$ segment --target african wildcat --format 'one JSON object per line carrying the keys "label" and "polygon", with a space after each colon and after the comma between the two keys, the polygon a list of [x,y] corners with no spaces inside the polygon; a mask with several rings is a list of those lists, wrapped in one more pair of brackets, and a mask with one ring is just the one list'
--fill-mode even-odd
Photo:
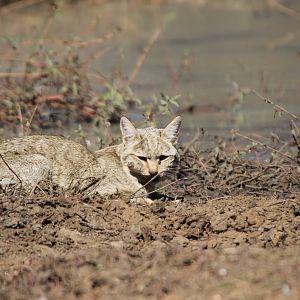
{"label": "african wildcat", "polygon": [[41,180],[51,180],[53,184],[64,189],[74,189],[88,196],[97,194],[106,198],[116,194],[137,197],[145,197],[154,187],[154,182],[143,187],[149,180],[158,178],[174,167],[178,161],[179,157],[176,147],[179,129],[181,124],[181,117],[176,117],[164,130],[151,127],[137,130],[127,118],[122,117],[120,123],[123,142],[116,146],[111,146],[92,153],[83,146],[70,140],[55,136],[45,136],[39,135],[13,139],[0,144],[0,186],[5,189],[12,185],[21,187],[29,191],[37,185]]}

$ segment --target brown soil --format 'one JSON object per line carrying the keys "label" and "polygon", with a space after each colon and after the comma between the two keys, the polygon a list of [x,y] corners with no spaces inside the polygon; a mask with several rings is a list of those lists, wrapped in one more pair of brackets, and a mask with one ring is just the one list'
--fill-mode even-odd
{"label": "brown soil", "polygon": [[204,202],[194,201],[168,202],[158,201],[151,205],[133,204],[120,200],[106,201],[96,198],[87,202],[79,197],[67,195],[42,195],[31,197],[2,195],[1,201],[0,280],[0,299],[215,299],[300,299],[299,279],[300,275],[300,195],[296,196],[292,199],[281,199],[270,197],[237,196],[233,197],[213,199]]}

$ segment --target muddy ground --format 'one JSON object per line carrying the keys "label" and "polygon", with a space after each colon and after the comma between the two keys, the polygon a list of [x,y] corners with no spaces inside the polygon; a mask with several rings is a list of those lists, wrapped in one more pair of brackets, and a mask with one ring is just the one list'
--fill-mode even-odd
{"label": "muddy ground", "polygon": [[[273,1],[243,1],[252,9],[230,11],[219,6],[236,1],[199,1],[199,7],[177,7],[178,1],[168,9],[167,4],[154,6],[157,1],[145,1],[149,7],[141,7],[139,16],[135,1],[88,1],[103,2],[103,13],[99,16],[100,6],[82,5],[82,1],[74,1],[74,8],[66,7],[63,1],[49,1],[49,7],[42,6],[41,1],[20,1],[0,12],[2,29],[1,50],[0,128],[1,138],[36,133],[62,134],[75,137],[88,144],[90,131],[98,138],[93,142],[110,144],[114,141],[109,122],[118,123],[121,114],[140,112],[150,122],[166,118],[162,113],[181,114],[194,125],[189,130],[193,133],[198,125],[207,129],[201,130],[180,150],[183,158],[179,173],[160,192],[169,196],[156,200],[152,205],[135,204],[123,199],[106,201],[100,198],[88,199],[76,195],[37,188],[32,195],[0,193],[0,300],[115,299],[216,299],[300,299],[300,140],[299,93],[297,61],[299,46],[297,42],[298,24],[290,18],[299,18],[296,1]],[[269,138],[232,131],[227,139],[209,135],[217,129],[222,135],[231,128],[257,129],[266,134],[269,124],[273,124],[273,113],[266,114],[264,107],[254,103],[259,99],[271,105],[276,117],[284,113],[290,120],[283,119]],[[201,19],[197,10],[207,2],[216,4],[217,11],[204,10]],[[176,94],[183,95],[182,104],[191,103],[177,111]],[[152,102],[148,96],[161,92],[162,99]],[[233,88],[228,96],[228,80],[232,77]],[[296,110],[292,113],[281,107],[284,103]],[[88,124],[88,130],[81,129],[77,124]],[[204,136],[209,138],[207,144],[202,140]],[[73,134],[73,124],[78,132]],[[39,5],[31,10],[35,2]]]}
{"label": "muddy ground", "polygon": [[[202,159],[201,164],[210,176],[205,179],[203,168],[186,168],[196,161],[189,158],[182,167],[185,178],[169,191],[179,195],[178,199],[158,200],[151,205],[135,204],[121,199],[108,201],[97,198],[87,200],[77,195],[56,193],[52,195],[41,191],[31,196],[1,194],[0,285],[0,299],[38,299],[42,300],[67,299],[274,299],[300,299],[300,200],[298,171],[292,172],[292,167],[281,167],[282,173],[276,169],[273,177],[266,173],[267,167],[259,166],[266,172],[252,168],[248,178],[247,168],[242,169],[244,176],[238,176],[241,169],[232,161],[221,160],[210,165],[208,159]],[[225,176],[227,189],[214,190],[212,186],[221,185]],[[223,164],[232,164],[235,168],[225,168],[231,175],[224,173],[221,177]],[[235,178],[235,185],[230,179]]]}

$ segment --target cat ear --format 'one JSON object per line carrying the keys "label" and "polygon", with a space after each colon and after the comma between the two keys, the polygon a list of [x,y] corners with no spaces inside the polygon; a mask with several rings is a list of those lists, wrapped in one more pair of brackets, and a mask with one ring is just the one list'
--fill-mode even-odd
{"label": "cat ear", "polygon": [[178,137],[179,130],[181,125],[181,117],[179,116],[175,117],[172,122],[167,125],[165,129],[163,129],[162,133],[162,137],[174,145],[176,145]]}
{"label": "cat ear", "polygon": [[138,134],[136,129],[132,123],[125,117],[122,117],[120,121],[120,128],[122,133],[123,143],[127,144],[131,144],[135,139]]}

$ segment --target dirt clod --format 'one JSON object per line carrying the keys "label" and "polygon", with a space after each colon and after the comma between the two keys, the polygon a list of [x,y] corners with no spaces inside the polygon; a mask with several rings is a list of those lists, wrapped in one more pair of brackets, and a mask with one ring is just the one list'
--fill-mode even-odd
{"label": "dirt clod", "polygon": [[[125,203],[121,200],[106,202],[96,198],[87,203],[79,197],[52,197],[51,202],[46,196],[30,198],[2,195],[0,221],[2,225],[0,247],[0,260],[2,272],[0,276],[1,289],[0,293],[1,299],[38,299],[43,296],[47,299],[88,299],[93,295],[107,299],[125,298],[130,299],[143,298],[148,299],[181,299],[197,294],[204,298],[228,294],[229,300],[251,295],[247,290],[255,285],[258,298],[271,299],[274,294],[282,298],[288,284],[291,299],[297,299],[300,292],[296,280],[299,276],[300,264],[299,256],[295,254],[300,241],[299,229],[300,225],[299,216],[295,216],[295,208],[300,202],[300,198],[286,199],[245,196],[209,200],[204,203],[186,202],[163,202],[151,205]],[[295,275],[286,277],[290,272]],[[239,288],[242,283],[246,288]],[[262,287],[267,284],[268,290]]]}

